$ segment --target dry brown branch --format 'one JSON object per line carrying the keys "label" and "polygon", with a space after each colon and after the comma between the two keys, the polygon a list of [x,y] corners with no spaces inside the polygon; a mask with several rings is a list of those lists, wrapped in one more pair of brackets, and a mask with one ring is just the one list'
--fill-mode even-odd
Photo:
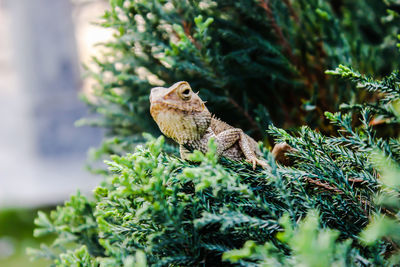
{"label": "dry brown branch", "polygon": [[[317,179],[313,179],[308,177],[302,177],[309,183],[315,185],[319,187],[328,191],[333,192],[337,194],[344,194],[344,192],[336,187],[329,184],[325,182],[323,182]],[[367,208],[372,210],[373,206],[370,201],[363,199],[359,196],[358,199],[363,206],[364,204],[363,210],[366,216],[370,216],[367,210]],[[382,212],[388,215],[395,216],[395,214],[389,210],[385,208],[381,208]],[[357,182],[361,182],[364,180],[360,179],[354,179],[352,180],[357,180]]]}
{"label": "dry brown branch", "polygon": [[[295,57],[292,52],[292,49],[289,43],[286,39],[281,28],[277,23],[274,16],[269,4],[269,0],[262,0],[264,1],[260,1],[260,5],[265,11],[267,16],[271,23],[271,25],[276,34],[277,34],[278,40],[280,44],[283,48],[284,53],[286,54],[293,63],[297,63],[297,59]],[[295,64],[296,66],[299,64]]]}
{"label": "dry brown branch", "polygon": [[297,14],[293,8],[293,7],[290,2],[289,0],[283,0],[283,1],[288,8],[291,15],[294,19],[296,23],[300,23],[300,20]]}
{"label": "dry brown branch", "polygon": [[201,50],[202,46],[195,40],[191,34],[191,32],[192,24],[185,21],[182,21],[182,25],[183,25],[184,32],[187,37],[198,50]]}

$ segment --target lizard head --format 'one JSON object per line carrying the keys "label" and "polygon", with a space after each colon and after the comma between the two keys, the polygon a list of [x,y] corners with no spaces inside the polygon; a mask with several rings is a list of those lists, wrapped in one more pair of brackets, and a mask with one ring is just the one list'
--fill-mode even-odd
{"label": "lizard head", "polygon": [[211,122],[211,115],[204,103],[198,95],[192,91],[192,90],[188,82],[182,81],[176,83],[169,88],[157,87],[151,89],[150,98],[150,112],[163,134],[173,139],[180,144],[184,144],[190,141],[197,140],[201,138],[209,127]]}

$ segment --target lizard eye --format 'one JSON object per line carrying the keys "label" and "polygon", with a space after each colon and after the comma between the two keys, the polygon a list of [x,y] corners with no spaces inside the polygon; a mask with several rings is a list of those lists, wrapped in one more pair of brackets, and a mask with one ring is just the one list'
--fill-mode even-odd
{"label": "lizard eye", "polygon": [[191,89],[187,87],[182,87],[179,91],[179,96],[184,100],[189,100],[191,97]]}

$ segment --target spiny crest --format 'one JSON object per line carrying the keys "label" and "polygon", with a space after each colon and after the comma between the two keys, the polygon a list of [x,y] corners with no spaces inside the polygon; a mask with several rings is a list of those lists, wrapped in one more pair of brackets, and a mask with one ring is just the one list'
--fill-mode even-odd
{"label": "spiny crest", "polygon": [[220,133],[226,130],[235,128],[221,120],[213,114],[211,119],[211,123],[210,127],[212,128],[212,131],[216,134]]}

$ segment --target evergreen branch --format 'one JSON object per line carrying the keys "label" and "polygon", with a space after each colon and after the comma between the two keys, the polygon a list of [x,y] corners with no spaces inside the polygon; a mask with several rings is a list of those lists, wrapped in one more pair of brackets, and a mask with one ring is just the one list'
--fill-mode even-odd
{"label": "evergreen branch", "polygon": [[295,23],[300,24],[300,20],[299,16],[298,16],[289,0],[283,0],[283,1],[288,8],[290,12],[290,13],[294,19],[295,21]]}
{"label": "evergreen branch", "polygon": [[[78,194],[52,212],[49,218],[39,213],[35,235],[54,234],[56,238],[50,247],[44,247],[38,255],[50,259],[57,266],[144,266],[148,265],[211,266],[234,265],[257,266],[319,266],[323,258],[326,265],[359,265],[388,266],[396,264],[391,256],[400,245],[398,213],[400,143],[397,139],[398,109],[397,102],[400,97],[399,75],[396,71],[382,80],[376,80],[344,67],[333,73],[353,82],[375,95],[358,94],[346,84],[326,77],[322,70],[343,62],[363,72],[373,69],[377,78],[383,75],[391,68],[397,67],[399,59],[387,37],[398,31],[398,17],[394,12],[387,13],[386,1],[368,1],[364,3],[351,1],[283,0],[250,1],[246,0],[185,1],[111,0],[112,9],[104,14],[101,25],[114,31],[114,39],[102,45],[106,50],[102,56],[93,60],[97,67],[90,74],[96,81],[96,101],[86,100],[99,117],[93,124],[107,129],[107,139],[98,153],[98,157],[114,154],[108,162],[107,178],[94,192],[94,198],[87,199]],[[195,163],[175,158],[178,149],[163,144],[163,138],[150,138],[146,146],[137,135],[144,130],[160,135],[148,112],[150,88],[156,85],[168,86],[180,80],[187,80],[207,96],[210,104],[226,122],[244,118],[236,123],[244,123],[261,133],[261,124],[267,121],[287,126],[310,125],[289,132],[273,127],[269,131],[277,140],[285,141],[297,151],[289,155],[295,163],[290,168],[278,165],[264,148],[265,155],[271,168],[267,170],[253,169],[247,164],[216,157],[211,150],[206,155],[196,152],[193,156]],[[326,113],[334,126],[324,124],[321,114],[323,109],[334,110],[344,101],[359,102],[374,101],[377,94],[377,103],[353,105],[351,114]],[[376,151],[382,151],[382,166],[377,166]],[[323,133],[334,133],[328,137]]]}
{"label": "evergreen branch", "polygon": [[270,6],[270,1],[268,0],[260,0],[259,4],[265,11],[267,16],[271,23],[271,25],[278,37],[278,40],[284,52],[297,67],[299,65],[298,64],[297,60],[293,54],[292,49],[289,43],[286,39],[281,28],[277,23],[275,19],[274,15]]}
{"label": "evergreen branch", "polygon": [[327,183],[322,182],[318,179],[314,179],[307,177],[303,177],[303,179],[304,179],[308,182],[315,185],[327,190],[333,192],[337,194],[343,194],[345,193],[341,190]]}
{"label": "evergreen branch", "polygon": [[183,25],[184,32],[187,37],[193,44],[198,50],[201,50],[202,48],[201,44],[196,41],[191,34],[192,23],[186,21],[182,21],[182,25]]}

